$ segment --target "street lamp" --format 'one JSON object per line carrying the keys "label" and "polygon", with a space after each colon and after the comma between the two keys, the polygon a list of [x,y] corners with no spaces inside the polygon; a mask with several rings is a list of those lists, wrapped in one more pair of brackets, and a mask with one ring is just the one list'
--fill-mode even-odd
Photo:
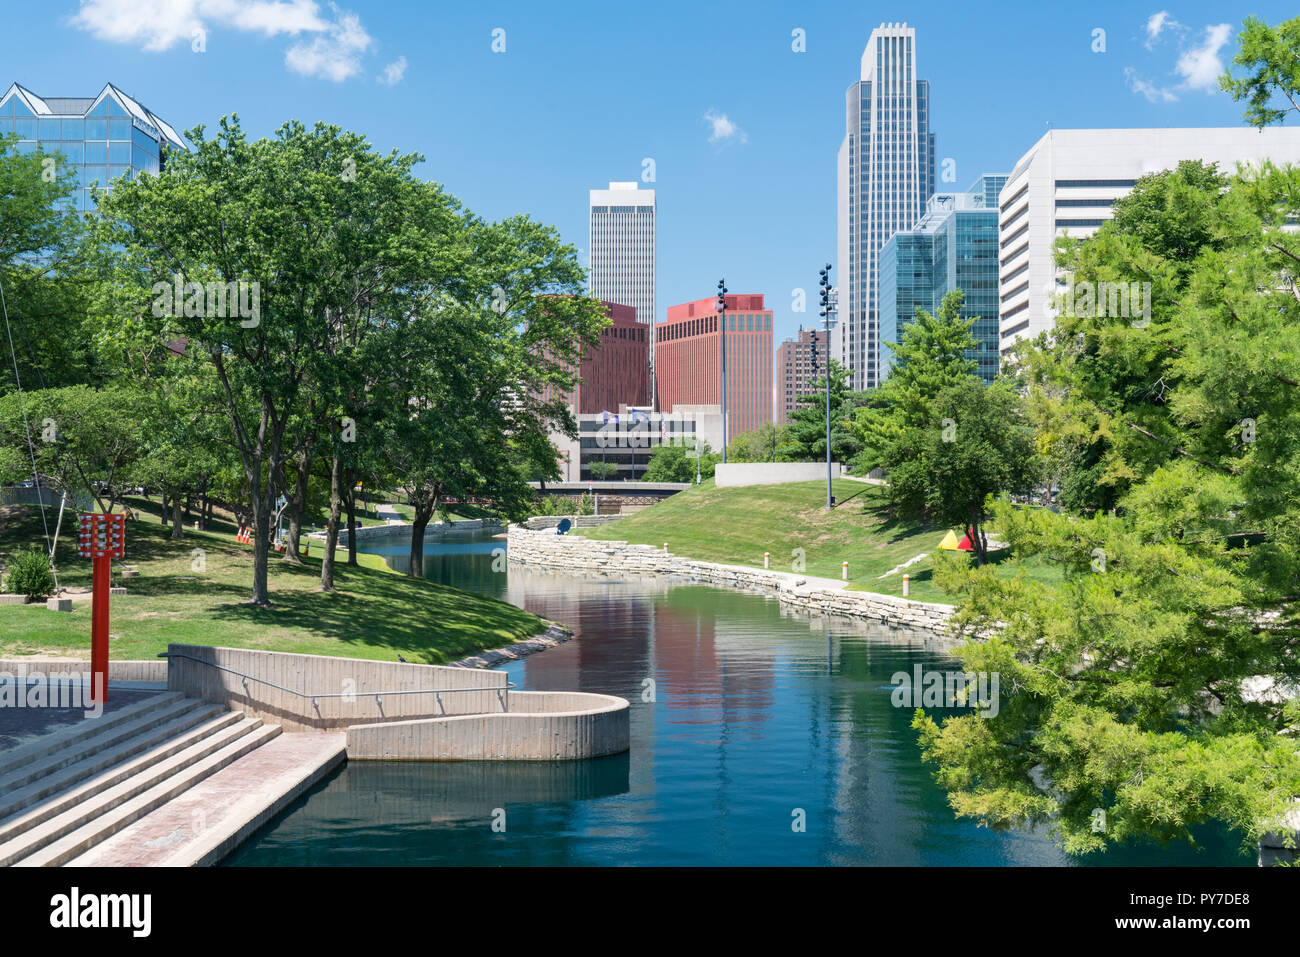
{"label": "street lamp", "polygon": [[722,452],[723,465],[727,463],[727,448],[729,436],[729,424],[727,412],[726,324],[726,296],[727,290],[724,279],[720,279],[718,283],[717,304],[722,336],[721,341],[721,409],[723,421]]}
{"label": "street lamp", "polygon": [[825,401],[826,417],[827,504],[825,508],[830,509],[835,504],[832,493],[831,444],[831,373],[829,344],[831,323],[835,308],[829,275],[831,270],[831,264],[827,264],[820,272],[820,313],[825,329],[826,374],[826,397]]}

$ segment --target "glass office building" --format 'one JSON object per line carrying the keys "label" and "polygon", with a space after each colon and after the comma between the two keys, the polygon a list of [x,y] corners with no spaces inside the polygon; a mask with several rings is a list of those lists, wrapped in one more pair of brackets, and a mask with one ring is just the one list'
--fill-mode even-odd
{"label": "glass office building", "polygon": [[965,293],[961,317],[976,319],[971,331],[978,345],[966,355],[978,361],[978,373],[986,383],[997,377],[999,356],[998,195],[1008,176],[987,174],[976,181],[966,193],[933,195],[924,216],[913,229],[896,232],[882,249],[879,260],[880,294],[881,366],[887,376],[894,357],[887,343],[898,343],[908,322],[914,318],[917,307],[934,314],[947,293],[959,287]]}
{"label": "glass office building", "polygon": [[17,152],[60,153],[74,171],[78,188],[66,202],[78,211],[94,211],[93,186],[111,190],[111,183],[122,176],[131,179],[143,173],[157,174],[165,165],[167,149],[187,149],[186,144],[173,128],[134,99],[108,83],[98,95],[90,98],[42,97],[15,83],[0,98],[0,136],[18,135]]}

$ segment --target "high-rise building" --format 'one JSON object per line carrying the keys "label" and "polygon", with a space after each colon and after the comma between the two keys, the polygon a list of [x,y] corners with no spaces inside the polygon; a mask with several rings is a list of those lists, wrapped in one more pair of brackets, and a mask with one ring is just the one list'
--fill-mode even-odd
{"label": "high-rise building", "polygon": [[879,259],[880,290],[879,299],[882,379],[888,375],[894,357],[888,343],[898,343],[918,307],[934,315],[947,293],[959,288],[964,293],[961,317],[974,320],[971,331],[978,345],[966,355],[979,363],[978,373],[987,383],[997,376],[999,361],[998,194],[1007,178],[1004,174],[984,174],[965,193],[937,193],[930,198],[926,213],[914,228],[896,233],[883,247]]}
{"label": "high-rise building", "polygon": [[1235,174],[1238,162],[1257,163],[1265,159],[1293,163],[1300,159],[1300,127],[1272,127],[1264,129],[1232,128],[1079,129],[1050,131],[1029,149],[1015,166],[999,196],[1000,349],[1005,357],[1019,338],[1032,338],[1053,328],[1056,314],[1053,304],[1056,292],[1065,293],[1065,280],[1054,263],[1053,246],[1058,235],[1084,239],[1112,217],[1111,206],[1116,200],[1128,195],[1140,177],[1175,167],[1184,159],[1218,163],[1220,171]]}
{"label": "high-rise building", "polygon": [[629,305],[635,308],[637,320],[647,326],[650,343],[651,402],[654,402],[654,376],[655,360],[654,327],[656,319],[656,191],[639,189],[635,182],[611,182],[607,190],[589,190],[589,282],[591,295],[603,300]]}
{"label": "high-rise building", "polygon": [[881,24],[870,36],[861,60],[860,77],[846,92],[846,133],[838,154],[838,322],[832,334],[832,355],[851,372],[850,383],[854,389],[872,388],[879,384],[878,256],[885,243],[897,230],[909,228],[921,218],[935,186],[935,138],[930,129],[929,81],[918,80],[915,30],[903,24]]}
{"label": "high-rise building", "polygon": [[[658,357],[656,374],[660,408],[667,409],[677,406],[720,404],[723,339],[716,296],[668,307],[666,319],[656,331]],[[763,295],[726,294],[727,440],[772,421],[772,311],[764,307]]]}
{"label": "high-rise building", "polygon": [[797,407],[799,398],[814,391],[813,383],[825,373],[827,354],[826,332],[816,330],[805,330],[801,326],[796,339],[783,341],[776,351],[776,423],[781,424],[787,422],[792,411]]}
{"label": "high-rise building", "polygon": [[64,203],[81,212],[95,210],[91,189],[92,185],[111,192],[110,184],[121,176],[131,180],[142,173],[157,173],[165,166],[167,149],[187,150],[185,142],[170,125],[112,84],[108,84],[94,97],[42,97],[15,83],[0,97],[0,136],[17,134],[17,153],[44,152],[61,153],[74,172],[78,188]]}
{"label": "high-rise building", "polygon": [[[649,328],[637,321],[634,307],[604,301],[606,314],[612,322],[600,332],[600,344],[588,350],[577,370],[578,383],[561,397],[575,415],[615,410],[622,404],[635,407],[647,407],[649,400],[648,373],[648,350]],[[555,386],[547,385],[542,393],[545,401],[556,396]]]}

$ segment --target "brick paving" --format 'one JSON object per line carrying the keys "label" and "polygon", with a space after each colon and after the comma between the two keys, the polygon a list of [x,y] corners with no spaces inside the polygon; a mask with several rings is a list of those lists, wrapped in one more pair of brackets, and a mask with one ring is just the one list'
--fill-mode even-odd
{"label": "brick paving", "polygon": [[237,837],[241,842],[340,763],[346,747],[346,733],[337,732],[287,732],[247,754],[69,863],[73,866],[188,866],[214,862],[234,847],[227,845]]}

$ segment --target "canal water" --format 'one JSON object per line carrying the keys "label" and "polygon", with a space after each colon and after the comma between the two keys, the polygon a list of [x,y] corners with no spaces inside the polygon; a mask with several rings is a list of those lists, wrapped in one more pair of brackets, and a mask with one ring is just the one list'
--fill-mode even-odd
{"label": "canal water", "polygon": [[[229,865],[1108,865],[1255,865],[1230,834],[1212,830],[1198,835],[1200,847],[1131,846],[1080,861],[1063,854],[1043,831],[994,831],[957,818],[920,759],[909,708],[893,707],[891,676],[914,668],[959,670],[939,639],[864,622],[796,613],[763,595],[651,578],[622,580],[509,564],[500,557],[505,540],[474,532],[426,542],[426,577],[464,589],[491,594],[576,630],[575,640],[503,667],[512,681],[525,690],[577,690],[618,695],[630,701],[631,752],[602,760],[557,763],[351,762],[289,808],[224,862]],[[405,572],[408,545],[396,536],[360,543]]]}

